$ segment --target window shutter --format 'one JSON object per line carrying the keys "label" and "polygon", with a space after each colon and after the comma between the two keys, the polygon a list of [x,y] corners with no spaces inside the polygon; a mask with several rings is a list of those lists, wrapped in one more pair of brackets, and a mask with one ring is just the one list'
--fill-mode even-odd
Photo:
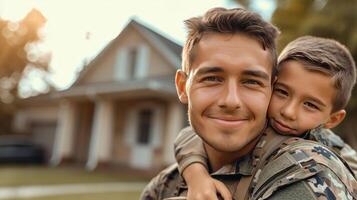
{"label": "window shutter", "polygon": [[128,52],[126,48],[120,48],[116,56],[115,67],[115,73],[114,71],[115,80],[126,80],[129,78],[128,75],[127,65],[128,63]]}
{"label": "window shutter", "polygon": [[149,62],[149,47],[146,45],[140,45],[137,50],[138,50],[137,63],[136,61],[135,72],[135,78],[145,78],[147,75],[148,66]]}

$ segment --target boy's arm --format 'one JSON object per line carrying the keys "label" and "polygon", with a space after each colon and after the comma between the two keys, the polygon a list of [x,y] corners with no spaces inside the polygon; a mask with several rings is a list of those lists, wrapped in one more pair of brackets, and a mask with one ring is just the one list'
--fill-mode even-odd
{"label": "boy's arm", "polygon": [[175,141],[174,145],[175,149],[174,148],[179,171],[185,180],[188,188],[187,200],[204,200],[217,199],[217,193],[219,193],[224,200],[232,200],[231,194],[224,184],[219,181],[214,179],[209,175],[208,171],[207,160],[207,156],[203,146],[203,143],[200,137],[198,137],[191,127],[187,127],[179,133]]}
{"label": "boy's arm", "polygon": [[207,172],[208,167],[207,164],[207,156],[203,146],[203,143],[201,139],[194,131],[191,127],[186,127],[188,128],[183,129],[178,135],[174,143],[174,150],[176,159],[178,164],[178,168],[181,174],[183,174],[182,173],[186,167],[194,163],[199,163],[205,167]]}

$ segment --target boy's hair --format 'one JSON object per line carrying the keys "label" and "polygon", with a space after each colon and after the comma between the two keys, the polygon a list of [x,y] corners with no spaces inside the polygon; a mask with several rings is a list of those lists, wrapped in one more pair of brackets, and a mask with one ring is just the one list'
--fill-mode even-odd
{"label": "boy's hair", "polygon": [[204,16],[191,18],[185,21],[186,28],[188,29],[188,36],[183,48],[182,57],[182,70],[187,73],[188,73],[195,57],[195,48],[205,33],[213,33],[232,34],[241,33],[254,38],[260,42],[264,49],[268,49],[271,53],[272,59],[273,72],[276,72],[277,58],[275,40],[279,33],[278,29],[271,24],[265,21],[256,13],[240,8],[227,9],[225,8],[214,8],[207,11]]}
{"label": "boy's hair", "polygon": [[336,90],[336,95],[333,104],[333,112],[340,110],[345,108],[351,96],[352,91],[356,81],[356,67],[352,56],[346,47],[335,40],[310,36],[305,36],[296,39],[288,44],[281,53],[278,59],[278,73],[282,63],[291,60],[295,60],[303,63],[305,68],[308,70],[320,72],[328,75],[332,77],[334,82],[334,86]]}

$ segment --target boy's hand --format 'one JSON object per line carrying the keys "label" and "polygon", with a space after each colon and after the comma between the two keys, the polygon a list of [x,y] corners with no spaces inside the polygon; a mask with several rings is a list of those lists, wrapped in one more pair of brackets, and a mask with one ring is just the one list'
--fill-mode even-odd
{"label": "boy's hand", "polygon": [[232,200],[230,192],[223,183],[217,180],[212,178],[208,173],[205,167],[198,163],[193,163],[186,168],[183,172],[183,176],[186,182],[188,187],[188,191],[187,198],[189,200],[218,200],[216,199]]}

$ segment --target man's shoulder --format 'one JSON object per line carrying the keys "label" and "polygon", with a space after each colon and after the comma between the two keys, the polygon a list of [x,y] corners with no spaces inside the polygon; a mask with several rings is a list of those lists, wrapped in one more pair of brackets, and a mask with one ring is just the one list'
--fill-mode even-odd
{"label": "man's shoulder", "polygon": [[162,199],[166,196],[170,196],[174,194],[179,183],[182,179],[179,173],[177,164],[172,164],[163,170],[150,181],[143,191],[140,199],[144,200],[158,199]]}
{"label": "man's shoulder", "polygon": [[[326,195],[324,197],[339,195],[343,192],[351,196],[356,195],[357,189],[356,181],[353,175],[336,154],[331,150],[325,146],[316,142],[312,141],[295,138],[289,139],[277,149],[277,153],[272,156],[266,161],[266,165],[257,172],[255,179],[255,188],[253,192],[254,196],[268,196],[280,194],[288,195],[292,192],[299,190],[302,194],[311,195],[311,190],[316,197],[323,195]],[[291,190],[289,190],[293,187],[298,187]]]}

